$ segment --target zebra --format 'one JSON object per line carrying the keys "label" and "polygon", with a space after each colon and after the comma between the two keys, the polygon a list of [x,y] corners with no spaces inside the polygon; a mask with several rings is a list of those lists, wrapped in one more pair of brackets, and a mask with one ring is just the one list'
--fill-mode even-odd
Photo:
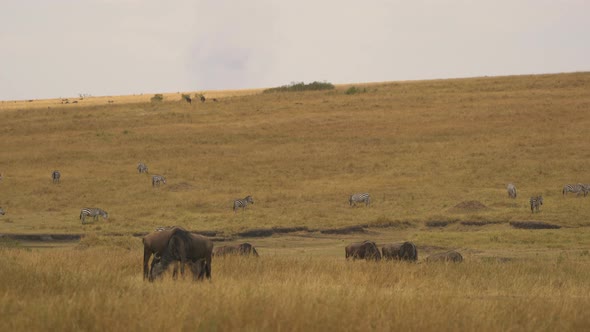
{"label": "zebra", "polygon": [[507,189],[509,197],[515,199],[517,197],[517,193],[516,188],[512,183],[510,183],[507,185]]}
{"label": "zebra", "polygon": [[160,183],[162,183],[166,184],[166,178],[160,175],[155,175],[153,176],[152,177],[152,186],[156,186],[156,183],[159,187]]}
{"label": "zebra", "polygon": [[356,203],[364,202],[366,206],[369,206],[370,204],[370,194],[368,193],[355,193],[350,196],[349,201],[350,206],[356,206]]}
{"label": "zebra", "polygon": [[156,228],[155,229],[156,232],[168,230],[169,230],[180,226],[160,226]]}
{"label": "zebra", "polygon": [[5,211],[0,207],[0,215],[5,215]]}
{"label": "zebra", "polygon": [[241,207],[243,210],[244,211],[247,205],[251,204],[255,204],[254,203],[252,196],[248,196],[243,199],[238,199],[234,200],[233,205],[233,210],[235,214],[236,212],[236,210]]}
{"label": "zebra", "polygon": [[87,216],[92,217],[95,222],[98,218],[98,216],[103,216],[103,219],[108,219],[108,213],[105,211],[99,208],[83,208],[80,213],[80,217],[82,224],[86,224],[85,219]]}
{"label": "zebra", "polygon": [[568,184],[564,185],[562,192],[563,195],[565,196],[569,192],[573,193],[577,193],[577,195],[578,197],[580,193],[583,193],[585,197],[587,195],[587,191],[584,185],[577,183],[579,184]]}
{"label": "zebra", "polygon": [[540,205],[543,205],[543,199],[542,195],[539,196],[534,196],[530,198],[530,201],[531,213],[534,213],[535,209],[539,213]]}
{"label": "zebra", "polygon": [[53,183],[59,183],[60,181],[61,174],[58,170],[54,170],[52,173],[52,177]]}
{"label": "zebra", "polygon": [[148,173],[148,169],[147,165],[141,162],[139,163],[138,164],[137,169],[139,173]]}
{"label": "zebra", "polygon": [[581,184],[583,192],[584,192],[584,196],[588,196],[587,195],[590,191],[590,184]]}

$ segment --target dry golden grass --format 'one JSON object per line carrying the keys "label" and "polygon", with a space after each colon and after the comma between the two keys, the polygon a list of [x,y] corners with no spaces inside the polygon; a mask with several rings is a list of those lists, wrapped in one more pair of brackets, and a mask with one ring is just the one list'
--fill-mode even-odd
{"label": "dry golden grass", "polygon": [[[219,92],[220,102],[188,105],[172,97],[161,103],[146,102],[153,95],[89,99],[73,105],[1,102],[0,163],[0,205],[7,213],[0,217],[0,233],[88,233],[79,247],[41,250],[10,248],[0,252],[0,305],[0,330],[105,330],[174,328],[188,330],[400,330],[580,330],[587,327],[590,288],[587,282],[590,241],[588,232],[589,198],[561,195],[564,183],[590,183],[584,163],[589,154],[585,135],[590,123],[590,73],[567,74],[364,84],[367,93],[344,95],[347,86],[338,86],[335,91],[274,94]],[[193,230],[218,230],[223,237],[254,228],[306,226],[311,230],[369,224],[368,234],[326,235],[315,232],[248,240],[260,248],[260,260],[233,259],[214,261],[212,283],[165,280],[152,286],[141,281],[141,251],[138,240],[129,234],[149,231],[158,225],[180,225]],[[347,243],[369,238],[384,243],[411,239],[421,250],[420,260],[430,253],[455,248],[467,258],[463,265],[344,262],[343,248]],[[109,220],[82,226],[78,218],[81,207],[101,207],[109,212]],[[531,231],[512,229],[507,222],[532,220],[561,225],[563,229]],[[153,189],[149,176],[136,173],[137,162],[147,162],[151,173],[167,176],[168,184]],[[372,207],[349,208],[347,198],[352,192],[371,192]],[[231,212],[232,199],[253,195],[256,204],[237,214]],[[540,193],[546,198],[540,214],[530,214],[528,197]],[[509,200],[505,187],[510,181],[518,186],[518,199]],[[488,208],[478,209],[454,207],[466,201],[478,201]],[[62,171],[62,183],[54,186],[49,178],[54,168]],[[461,225],[461,221],[498,221],[482,227]],[[446,221],[447,227],[430,228],[426,222]],[[3,241],[4,248],[16,243]]]}

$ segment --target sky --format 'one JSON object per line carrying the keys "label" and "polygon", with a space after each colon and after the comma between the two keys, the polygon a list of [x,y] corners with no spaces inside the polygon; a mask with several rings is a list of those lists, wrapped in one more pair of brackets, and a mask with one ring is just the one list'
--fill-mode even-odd
{"label": "sky", "polygon": [[72,97],[81,94],[96,96],[274,87],[295,82],[327,81],[335,84],[463,77],[590,71],[590,1],[580,0],[501,0],[497,1],[421,0],[388,1],[370,0],[255,0],[245,1],[233,0],[0,0],[0,100],[9,100]]}

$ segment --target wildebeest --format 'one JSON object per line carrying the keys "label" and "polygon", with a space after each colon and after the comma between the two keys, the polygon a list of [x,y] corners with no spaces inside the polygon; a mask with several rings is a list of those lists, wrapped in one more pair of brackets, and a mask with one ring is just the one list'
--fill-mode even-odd
{"label": "wildebeest", "polygon": [[509,197],[515,199],[517,197],[517,193],[515,185],[511,183],[510,182],[507,186],[507,190]]}
{"label": "wildebeest", "polygon": [[254,246],[247,242],[241,244],[224,246],[220,247],[216,247],[213,251],[213,256],[237,255],[243,255],[247,256],[252,255],[256,257],[259,256]]}
{"label": "wildebeest", "polygon": [[405,242],[401,243],[387,244],[382,247],[382,255],[384,259],[394,259],[401,260],[416,261],[418,258],[418,254],[416,246],[411,242]]}
{"label": "wildebeest", "polygon": [[431,262],[435,261],[456,262],[462,262],[463,258],[461,254],[455,251],[451,250],[451,251],[441,253],[433,254],[427,257],[425,261]]}
{"label": "wildebeest", "polygon": [[[181,274],[184,274],[184,263],[192,264],[191,268],[194,278],[202,279],[204,273],[208,280],[211,278],[211,262],[214,243],[201,235],[193,234],[183,229],[178,228],[174,228],[168,241],[166,248],[160,252],[160,259],[154,264],[152,264],[149,276],[150,281],[154,280],[164,273],[170,263],[177,261],[181,261]],[[198,263],[202,258],[205,262]],[[162,233],[167,231],[159,231]],[[194,274],[199,271],[197,275]]]}
{"label": "wildebeest", "polygon": [[170,239],[175,229],[184,229],[180,227],[167,228],[169,229],[157,230],[150,233],[143,237],[142,241],[144,246],[144,252],[143,267],[144,279],[149,277],[149,272],[148,267],[149,261],[152,255],[161,254],[167,247]]}
{"label": "wildebeest", "polygon": [[184,100],[189,104],[192,104],[192,98],[189,96],[184,96]]}
{"label": "wildebeest", "polygon": [[201,95],[200,97],[200,101],[204,103],[206,100],[205,96]]}
{"label": "wildebeest", "polygon": [[381,254],[376,245],[374,241],[366,240],[362,242],[352,243],[345,247],[345,255],[346,259],[352,257],[353,260],[358,259],[362,259],[371,260],[369,259],[377,260],[381,260]]}

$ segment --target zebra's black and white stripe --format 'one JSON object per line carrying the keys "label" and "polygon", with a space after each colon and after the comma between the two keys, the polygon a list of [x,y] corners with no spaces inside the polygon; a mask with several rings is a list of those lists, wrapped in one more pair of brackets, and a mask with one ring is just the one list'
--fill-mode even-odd
{"label": "zebra's black and white stripe", "polygon": [[52,179],[53,183],[59,183],[60,181],[61,174],[58,170],[54,170],[52,173]]}
{"label": "zebra's black and white stripe", "polygon": [[364,202],[366,206],[369,206],[370,204],[370,194],[368,193],[355,193],[350,196],[349,201],[350,206],[356,206],[356,203]]}
{"label": "zebra's black and white stripe", "polygon": [[530,204],[531,212],[534,213],[536,209],[537,212],[539,212],[541,204],[542,206],[543,204],[543,197],[541,196],[534,196],[530,198]]}
{"label": "zebra's black and white stripe", "polygon": [[180,226],[160,226],[156,228],[155,229],[156,232],[168,230],[169,230]]}
{"label": "zebra's black and white stripe", "polygon": [[517,197],[517,193],[516,188],[513,183],[509,183],[507,186],[507,189],[509,197],[515,199]]}
{"label": "zebra's black and white stripe", "polygon": [[80,213],[80,217],[82,224],[85,224],[85,220],[87,216],[92,217],[95,221],[99,218],[97,217],[102,215],[103,219],[108,219],[108,213],[105,211],[99,208],[83,208]]}
{"label": "zebra's black and white stripe", "polygon": [[146,164],[140,162],[137,167],[138,172],[141,173],[148,173],[148,168]]}
{"label": "zebra's black and white stripe", "polygon": [[166,184],[166,178],[160,175],[155,175],[153,176],[152,177],[152,186],[160,185],[160,183],[162,183]]}
{"label": "zebra's black and white stripe", "polygon": [[254,203],[252,196],[248,196],[243,199],[238,199],[234,200],[233,207],[233,209],[234,213],[235,213],[237,209],[242,208],[243,210],[244,211],[247,205],[251,204],[255,204]]}
{"label": "zebra's black and white stripe", "polygon": [[568,184],[564,185],[562,192],[563,195],[567,195],[568,192],[575,193],[578,195],[581,193],[583,193],[585,197],[587,194],[586,188],[582,184],[578,183],[579,184]]}
{"label": "zebra's black and white stripe", "polygon": [[0,207],[0,215],[5,215],[5,211]]}

